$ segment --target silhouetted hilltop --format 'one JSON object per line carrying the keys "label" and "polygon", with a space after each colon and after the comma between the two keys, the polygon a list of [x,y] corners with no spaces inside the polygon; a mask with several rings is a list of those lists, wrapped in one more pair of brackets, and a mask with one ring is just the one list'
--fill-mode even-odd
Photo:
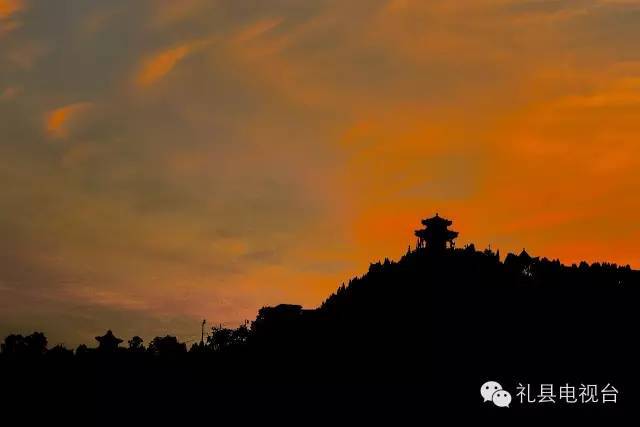
{"label": "silhouetted hilltop", "polygon": [[8,336],[2,346],[2,366],[6,374],[14,363],[42,359],[48,360],[44,373],[63,362],[83,372],[108,369],[113,375],[135,372],[143,377],[161,368],[169,378],[151,380],[184,383],[193,380],[217,383],[228,381],[254,381],[299,382],[301,378],[317,384],[354,383],[439,384],[424,391],[431,403],[447,407],[451,402],[442,395],[457,394],[459,400],[476,406],[479,386],[490,377],[513,390],[519,382],[615,382],[630,398],[636,392],[626,387],[637,378],[635,343],[640,323],[638,304],[640,293],[640,271],[607,263],[563,265],[559,261],[530,256],[526,251],[504,257],[490,250],[477,250],[472,244],[460,249],[453,244],[458,233],[448,230],[452,222],[437,216],[423,221],[426,229],[417,230],[418,243],[397,261],[386,260],[371,265],[368,272],[342,285],[316,309],[307,310],[296,304],[262,308],[254,321],[234,329],[215,327],[189,350],[173,336],[157,337],[147,347],[139,337],[130,339],[128,349],[119,346],[123,341],[110,331],[97,338],[98,348],[82,346],[73,353],[60,347],[48,350],[45,335]]}
{"label": "silhouetted hilltop", "polygon": [[275,351],[271,346],[277,342],[277,348],[292,346],[331,358],[346,355],[384,360],[402,360],[390,376],[407,367],[406,380],[415,374],[414,358],[454,360],[464,353],[463,366],[475,365],[497,368],[490,354],[477,351],[486,345],[509,354],[517,348],[524,358],[549,351],[561,356],[557,363],[573,360],[567,353],[586,352],[584,360],[594,360],[603,352],[616,352],[616,348],[629,344],[623,336],[638,325],[636,310],[640,288],[640,272],[613,264],[600,263],[565,266],[558,261],[531,257],[524,251],[520,255],[508,254],[503,262],[491,250],[478,251],[471,245],[461,249],[450,248],[436,254],[423,247],[410,251],[397,262],[387,260],[371,265],[367,273],[341,286],[316,310],[304,310],[297,306],[281,306],[262,310],[252,329],[256,343]]}

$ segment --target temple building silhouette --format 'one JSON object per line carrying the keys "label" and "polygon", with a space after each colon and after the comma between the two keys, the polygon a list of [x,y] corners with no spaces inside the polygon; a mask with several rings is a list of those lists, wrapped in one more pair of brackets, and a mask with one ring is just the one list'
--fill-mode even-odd
{"label": "temple building silhouette", "polygon": [[98,350],[105,352],[112,352],[117,350],[119,345],[124,340],[115,337],[112,331],[108,330],[104,336],[96,336],[95,339],[99,342]]}
{"label": "temple building silhouette", "polygon": [[452,225],[452,221],[445,218],[441,217],[436,213],[434,217],[428,218],[421,221],[425,228],[414,231],[418,239],[417,240],[416,249],[427,249],[431,251],[444,251],[447,247],[454,248],[455,244],[454,240],[457,238],[459,233],[457,231],[449,230],[448,227]]}

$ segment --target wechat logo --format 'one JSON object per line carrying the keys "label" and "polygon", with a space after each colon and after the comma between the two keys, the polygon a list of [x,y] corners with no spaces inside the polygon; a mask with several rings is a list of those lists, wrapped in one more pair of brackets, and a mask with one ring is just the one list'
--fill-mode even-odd
{"label": "wechat logo", "polygon": [[493,402],[496,406],[501,407],[508,407],[511,402],[512,398],[510,393],[502,388],[502,386],[498,382],[492,381],[488,381],[483,384],[480,391],[485,403],[486,402]]}

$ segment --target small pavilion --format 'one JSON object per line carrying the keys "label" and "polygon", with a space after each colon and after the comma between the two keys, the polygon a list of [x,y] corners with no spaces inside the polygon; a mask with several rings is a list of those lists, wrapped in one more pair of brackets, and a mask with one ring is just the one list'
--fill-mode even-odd
{"label": "small pavilion", "polygon": [[108,330],[104,336],[96,336],[95,339],[99,342],[98,350],[102,351],[111,352],[116,351],[119,344],[123,342],[123,340],[115,337],[111,330]]}
{"label": "small pavilion", "polygon": [[418,249],[427,249],[433,251],[444,251],[447,247],[454,248],[455,244],[454,240],[457,238],[459,233],[457,231],[449,230],[448,227],[452,225],[452,221],[444,218],[436,214],[436,216],[420,221],[426,227],[415,231],[418,240],[416,247]]}

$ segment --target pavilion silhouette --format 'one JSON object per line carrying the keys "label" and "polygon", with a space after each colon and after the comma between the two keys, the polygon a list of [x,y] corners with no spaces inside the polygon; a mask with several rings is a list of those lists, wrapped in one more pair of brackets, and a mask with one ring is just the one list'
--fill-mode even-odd
{"label": "pavilion silhouette", "polygon": [[428,218],[421,221],[425,228],[414,231],[417,238],[416,249],[428,249],[434,252],[443,252],[447,247],[451,248],[455,248],[455,244],[454,240],[457,238],[459,233],[448,229],[448,227],[452,225],[452,221],[441,217],[436,213],[435,217]]}

